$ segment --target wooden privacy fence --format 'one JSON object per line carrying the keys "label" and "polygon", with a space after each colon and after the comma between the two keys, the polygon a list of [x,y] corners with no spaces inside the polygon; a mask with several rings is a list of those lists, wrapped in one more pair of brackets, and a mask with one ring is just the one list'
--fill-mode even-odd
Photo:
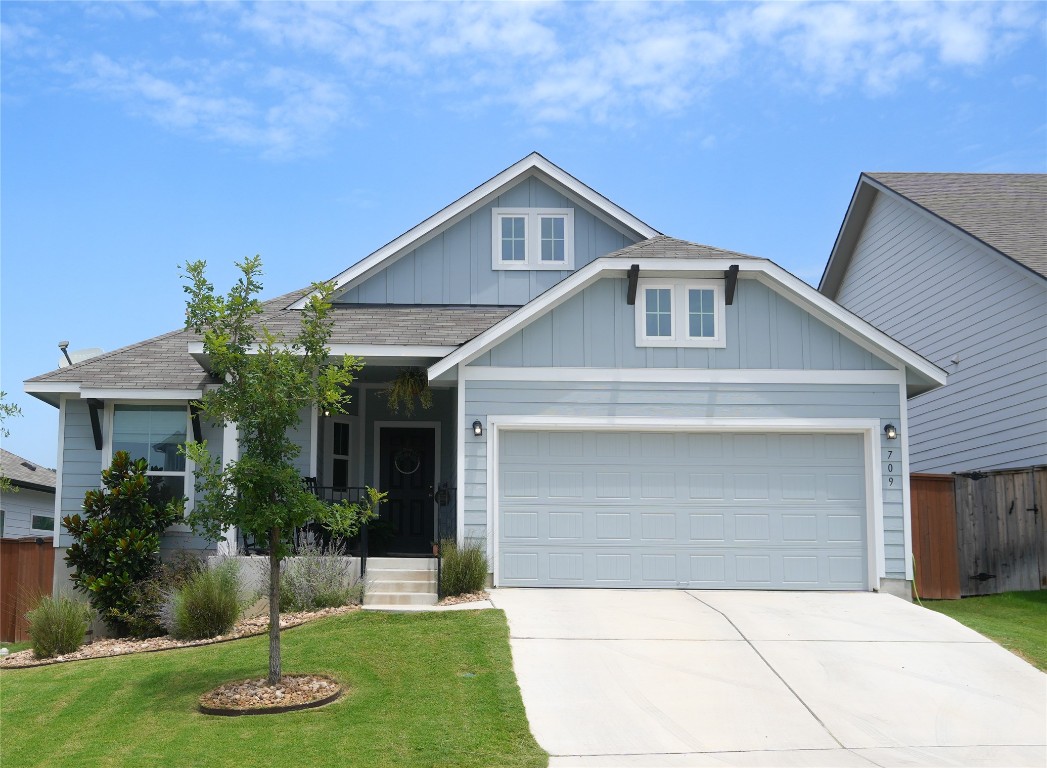
{"label": "wooden privacy fence", "polygon": [[41,594],[51,594],[52,590],[55,551],[52,545],[52,538],[0,539],[0,641],[11,642],[21,642],[29,639],[24,615]]}
{"label": "wooden privacy fence", "polygon": [[[1030,469],[967,473],[953,476],[931,475],[913,475],[911,479],[913,528],[913,550],[916,563],[916,588],[921,597],[953,597],[993,594],[1008,591],[1026,591],[1047,588],[1047,529],[1044,519],[1047,496],[1047,466]],[[950,524],[950,485],[952,513]]]}

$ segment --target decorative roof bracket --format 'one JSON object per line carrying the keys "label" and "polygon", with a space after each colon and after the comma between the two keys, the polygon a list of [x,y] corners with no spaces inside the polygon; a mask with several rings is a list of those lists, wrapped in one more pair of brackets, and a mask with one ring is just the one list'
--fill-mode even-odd
{"label": "decorative roof bracket", "polygon": [[628,279],[628,285],[627,304],[631,306],[635,304],[638,281],[639,273],[639,264],[632,264],[627,273]]}
{"label": "decorative roof bracket", "polygon": [[725,305],[732,305],[733,303],[736,290],[739,270],[739,265],[735,264],[729,267],[724,273],[725,283]]}

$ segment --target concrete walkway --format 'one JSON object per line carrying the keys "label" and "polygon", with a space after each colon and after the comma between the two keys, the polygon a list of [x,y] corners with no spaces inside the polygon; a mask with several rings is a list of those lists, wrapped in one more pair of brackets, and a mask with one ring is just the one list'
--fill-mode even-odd
{"label": "concrete walkway", "polygon": [[1047,766],[1047,677],[1007,651],[947,617],[887,595],[868,593],[829,593],[493,589],[491,602],[508,615],[514,663],[531,727],[540,745],[552,754],[551,766],[1034,766]]}

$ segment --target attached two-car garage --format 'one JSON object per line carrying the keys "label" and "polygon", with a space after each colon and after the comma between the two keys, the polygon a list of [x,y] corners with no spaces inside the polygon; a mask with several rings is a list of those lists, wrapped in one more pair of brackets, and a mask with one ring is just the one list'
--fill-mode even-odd
{"label": "attached two-car garage", "polygon": [[656,431],[637,429],[579,430],[514,428],[501,430],[496,455],[495,581],[500,586],[644,587],[790,589],[866,589],[869,582],[866,457],[864,436],[856,432]]}

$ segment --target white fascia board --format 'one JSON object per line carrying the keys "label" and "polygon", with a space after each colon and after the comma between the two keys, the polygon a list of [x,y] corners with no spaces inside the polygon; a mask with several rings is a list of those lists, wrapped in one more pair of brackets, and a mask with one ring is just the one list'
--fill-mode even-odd
{"label": "white fascia board", "polygon": [[851,432],[879,432],[879,420],[866,418],[824,418],[697,417],[670,418],[654,417],[591,417],[553,416],[507,416],[491,415],[487,417],[489,424],[503,428],[527,429],[541,428],[553,431],[560,430],[572,430],[581,427],[596,430],[612,430],[631,427],[654,431],[680,432],[697,431],[775,432],[784,431]]}
{"label": "white fascia board", "polygon": [[519,368],[480,366],[474,367],[462,366],[462,378],[469,381],[597,382],[650,383],[667,383],[788,384],[867,385],[886,385],[897,386],[905,383],[902,372],[895,370],[818,370],[796,369],[706,369],[650,368],[623,369],[619,368],[579,368],[535,367]]}
{"label": "white fascia board", "polygon": [[[410,358],[442,358],[457,350],[458,346],[446,345],[406,345],[384,344],[330,344],[328,348],[329,354],[333,356],[383,357]],[[203,342],[197,341],[188,342],[188,353],[198,359],[206,357],[203,346]],[[260,345],[254,344],[248,348],[248,353],[255,354],[259,351]]]}
{"label": "white fascia board", "polygon": [[34,382],[28,381],[23,384],[23,391],[29,394],[60,394],[79,393],[81,385],[77,382]]}
{"label": "white fascia board", "polygon": [[442,358],[457,350],[458,346],[402,345],[348,344],[333,344],[328,347],[331,355],[348,355],[365,357],[396,357],[419,358]]}
{"label": "white fascia board", "polygon": [[149,389],[99,388],[86,388],[80,390],[80,399],[119,400],[167,400],[178,401],[199,400],[203,395],[203,389],[163,389],[157,388]]}
{"label": "white fascia board", "polygon": [[[414,247],[441,227],[498,192],[504,187],[537,170],[550,178],[592,207],[620,221],[637,232],[645,239],[657,236],[658,232],[637,218],[536,153],[532,153],[371,254],[333,278],[335,288],[340,289],[355,279],[373,270],[387,260],[406,250]],[[308,294],[288,308],[301,309],[307,305],[309,298]]]}

